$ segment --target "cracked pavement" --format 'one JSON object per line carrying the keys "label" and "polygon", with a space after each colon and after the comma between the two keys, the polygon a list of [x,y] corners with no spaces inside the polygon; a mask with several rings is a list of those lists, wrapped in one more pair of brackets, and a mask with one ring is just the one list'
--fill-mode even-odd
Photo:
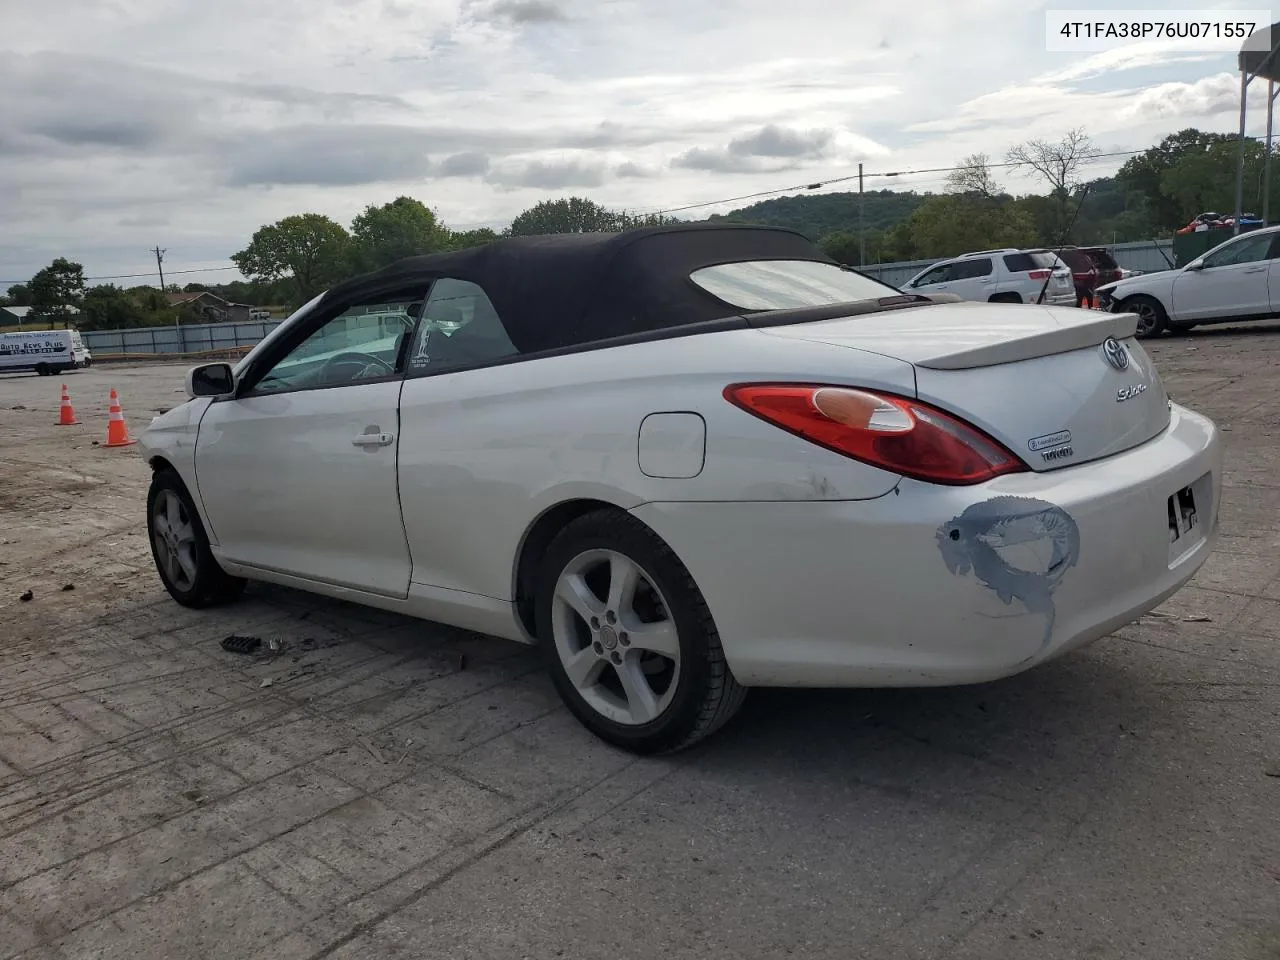
{"label": "cracked pavement", "polygon": [[[134,449],[105,449],[107,390],[116,387],[135,434],[157,410],[179,403],[182,366],[104,365],[66,377],[82,425],[57,428],[58,379],[0,376],[0,960],[71,958],[647,958],[652,957],[1115,958],[1280,959],[1280,503],[1276,435],[1280,396],[1280,325],[1208,329],[1150,345],[1174,398],[1212,416],[1227,433],[1221,545],[1195,580],[1156,613],[1069,657],[1000,683],[927,691],[754,691],[734,724],[699,747],[671,758],[640,760],[598,743],[565,712],[527,647],[277,588],[251,585],[243,603],[211,612],[184,611],[165,596],[152,568],[142,511],[149,471]],[[262,636],[264,648],[249,657],[220,649],[228,634]]]}

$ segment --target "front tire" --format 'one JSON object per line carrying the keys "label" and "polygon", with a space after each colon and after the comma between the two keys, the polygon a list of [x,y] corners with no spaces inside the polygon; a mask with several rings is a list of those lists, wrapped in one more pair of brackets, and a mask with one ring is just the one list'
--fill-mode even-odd
{"label": "front tire", "polygon": [[1121,302],[1116,312],[1134,312],[1138,317],[1136,336],[1140,339],[1156,337],[1168,330],[1169,319],[1163,306],[1155,298],[1145,295],[1135,295]]}
{"label": "front tire", "polygon": [[154,473],[147,500],[147,524],[154,562],[163,585],[172,598],[183,606],[198,609],[224,604],[237,598],[244,590],[247,581],[227,574],[212,555],[207,534],[190,495],[178,474],[173,469],[163,469]]}
{"label": "front tire", "polygon": [[537,594],[537,631],[551,677],[566,706],[588,730],[607,742],[640,755],[671,752],[687,747],[720,729],[739,709],[747,693],[730,672],[711,613],[687,569],[657,534],[627,514],[600,510],[572,521],[553,541],[544,556]]}

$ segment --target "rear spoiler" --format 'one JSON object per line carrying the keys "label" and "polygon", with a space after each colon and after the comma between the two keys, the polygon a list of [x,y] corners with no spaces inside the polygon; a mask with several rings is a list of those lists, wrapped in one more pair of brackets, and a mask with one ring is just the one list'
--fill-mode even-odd
{"label": "rear spoiler", "polygon": [[1138,318],[1136,314],[1126,313],[1113,314],[1075,308],[1067,308],[1073,313],[1092,315],[1078,323],[1039,332],[1034,337],[1002,341],[959,352],[943,353],[931,358],[915,361],[917,367],[941,370],[959,370],[1025,360],[1097,346],[1109,338],[1128,339],[1136,333]]}

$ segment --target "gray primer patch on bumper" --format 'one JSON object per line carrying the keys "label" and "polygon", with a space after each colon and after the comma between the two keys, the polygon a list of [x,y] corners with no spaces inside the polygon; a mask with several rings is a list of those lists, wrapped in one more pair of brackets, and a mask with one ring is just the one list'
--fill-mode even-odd
{"label": "gray primer patch on bumper", "polygon": [[[971,505],[959,516],[939,527],[936,537],[944,562],[953,574],[962,575],[971,572],[1007,605],[1015,599],[1020,600],[1029,612],[1045,616],[1046,622],[1041,650],[1050,642],[1055,620],[1055,608],[1052,594],[1064,575],[1078,560],[1080,548],[1079,532],[1076,523],[1064,510],[1050,503],[1032,498],[1005,496]],[[1035,546],[1048,555],[1042,569],[1024,569],[1005,559],[1001,552],[1013,548]]]}

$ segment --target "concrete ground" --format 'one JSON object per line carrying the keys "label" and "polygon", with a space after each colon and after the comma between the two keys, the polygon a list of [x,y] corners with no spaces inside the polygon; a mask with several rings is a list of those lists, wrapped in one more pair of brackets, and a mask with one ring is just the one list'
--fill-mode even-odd
{"label": "concrete ground", "polygon": [[[1158,612],[1081,652],[1006,682],[945,691],[754,692],[733,726],[677,758],[642,761],[600,745],[566,714],[526,648],[279,589],[256,587],[235,607],[195,614],[169,601],[152,570],[142,514],[148,471],[133,448],[105,449],[107,389],[116,386],[135,434],[157,410],[179,403],[182,367],[104,366],[65,377],[83,425],[56,428],[59,379],[0,376],[0,958],[502,958],[797,957],[1273,960],[1280,957],[1280,497],[1276,438],[1280,401],[1280,326],[1209,330],[1151,345],[1175,398],[1212,415],[1228,433],[1222,545],[1193,583]],[[278,640],[282,649],[253,658],[225,653],[218,643],[232,632]]]}

